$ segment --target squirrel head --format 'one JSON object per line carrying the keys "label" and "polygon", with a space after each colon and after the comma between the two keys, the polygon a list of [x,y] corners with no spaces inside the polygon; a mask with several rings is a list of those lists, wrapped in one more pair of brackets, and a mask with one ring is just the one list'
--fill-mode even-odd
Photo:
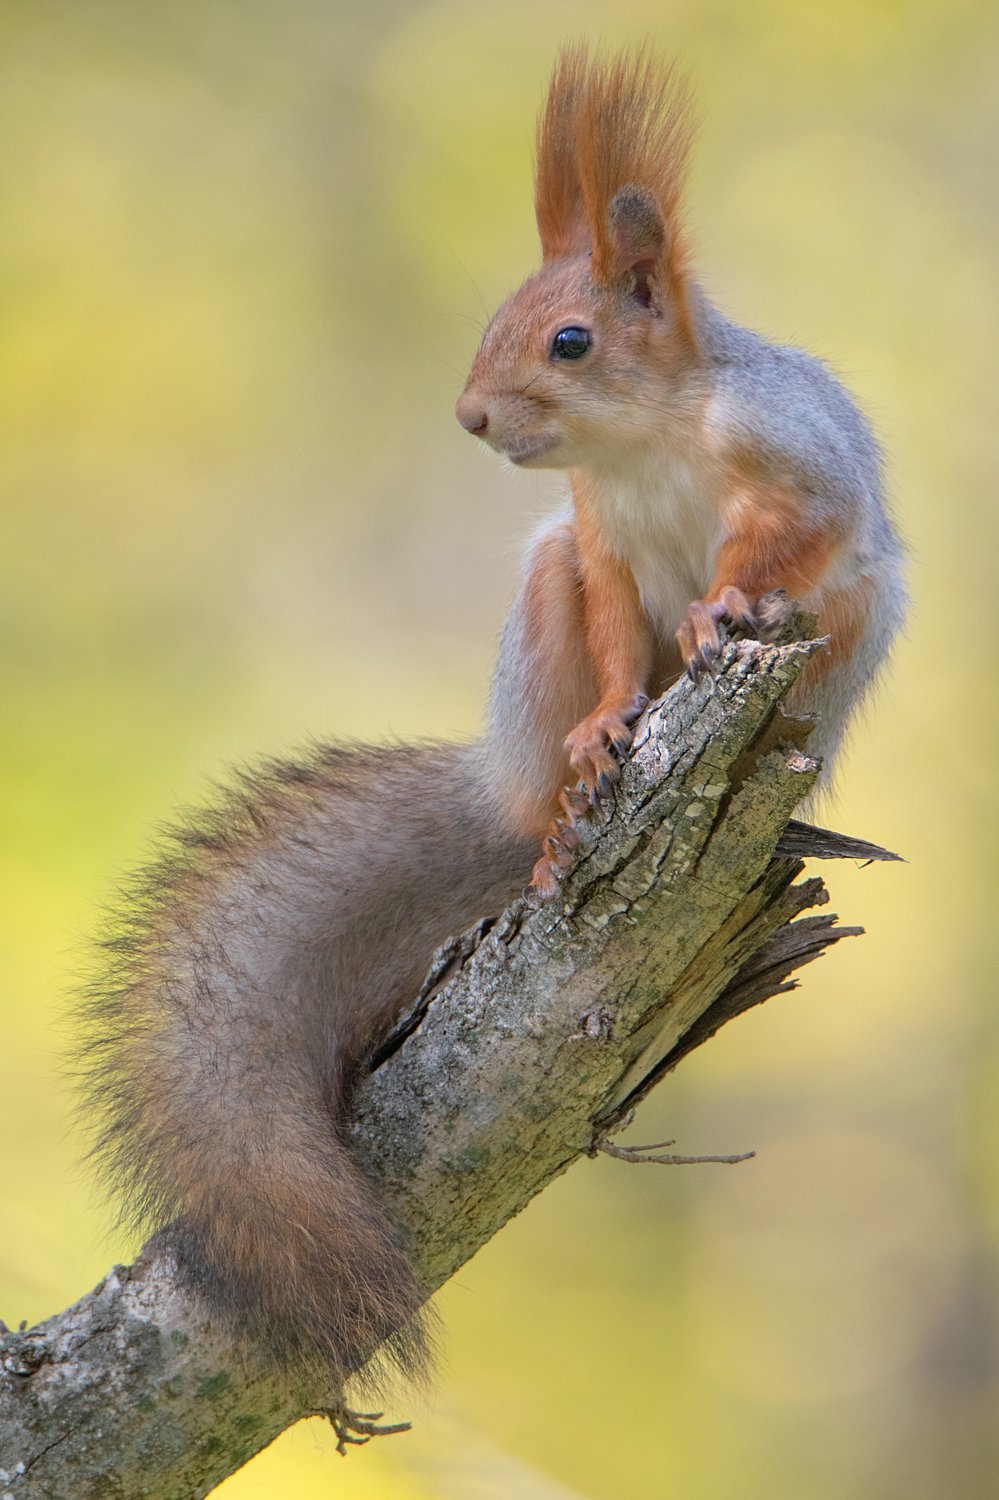
{"label": "squirrel head", "polygon": [[671,397],[680,410],[697,356],[689,284],[678,210],[690,133],[685,94],[672,72],[647,54],[593,62],[582,47],[560,55],[539,123],[535,197],[544,264],[498,311],[487,329],[455,412],[461,425],[520,466],[562,468],[614,464],[616,454],[631,455],[645,439],[654,444],[669,429]]}

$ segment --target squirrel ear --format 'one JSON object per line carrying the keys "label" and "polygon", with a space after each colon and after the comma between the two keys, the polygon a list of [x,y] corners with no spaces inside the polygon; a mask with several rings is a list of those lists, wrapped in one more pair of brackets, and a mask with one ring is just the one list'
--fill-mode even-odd
{"label": "squirrel ear", "polygon": [[650,306],[653,299],[652,277],[666,270],[667,229],[652,192],[635,186],[625,186],[618,190],[611,202],[608,214],[608,225],[613,275],[631,277],[633,294],[645,306]]}

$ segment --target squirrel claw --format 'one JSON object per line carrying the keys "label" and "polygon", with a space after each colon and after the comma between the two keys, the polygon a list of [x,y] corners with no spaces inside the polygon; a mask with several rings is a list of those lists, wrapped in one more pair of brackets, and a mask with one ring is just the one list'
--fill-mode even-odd
{"label": "squirrel claw", "polygon": [[549,857],[543,854],[536,863],[529,884],[524,888],[523,897],[529,905],[542,904],[552,900],[558,892],[559,886],[558,870]]}
{"label": "squirrel claw", "polygon": [[542,852],[522,896],[530,903],[550,901],[558,891],[562,872],[571,865],[580,840],[576,830],[577,821],[602,797],[606,796],[622,774],[616,755],[626,753],[633,739],[633,724],[648,705],[649,697],[640,691],[629,698],[609,699],[573,729],[566,741],[570,768],[580,778],[577,786],[564,786],[559,795],[558,808],[542,843]]}
{"label": "squirrel claw", "polygon": [[613,773],[608,769],[603,770],[599,775],[596,782],[594,802],[597,796],[606,796],[610,791],[612,786],[619,778],[620,772],[615,768]]}
{"label": "squirrel claw", "polygon": [[776,639],[793,609],[785,590],[776,589],[762,596],[753,605],[743,591],[733,586],[725,586],[715,600],[694,600],[690,605],[687,615],[675,635],[688,677],[696,684],[701,673],[710,670],[722,648],[723,636],[719,626],[726,621],[734,631],[766,644]]}
{"label": "squirrel claw", "polygon": [[543,849],[545,858],[557,869],[564,869],[572,862],[573,854],[571,849],[561,836],[555,833],[550,833],[544,840]]}
{"label": "squirrel claw", "polygon": [[578,817],[587,812],[590,804],[588,796],[577,788],[566,787],[561,790],[559,801],[565,815],[565,822],[568,827],[573,828]]}
{"label": "squirrel claw", "polygon": [[615,755],[624,755],[633,740],[633,724],[650,701],[643,692],[623,700],[608,700],[574,728],[565,741],[571,770],[578,776],[589,807],[607,792],[620,775],[620,767]]}
{"label": "squirrel claw", "polygon": [[556,817],[553,826],[559,842],[566,848],[572,850],[578,847],[580,840],[579,835],[575,828],[574,824],[560,817]]}

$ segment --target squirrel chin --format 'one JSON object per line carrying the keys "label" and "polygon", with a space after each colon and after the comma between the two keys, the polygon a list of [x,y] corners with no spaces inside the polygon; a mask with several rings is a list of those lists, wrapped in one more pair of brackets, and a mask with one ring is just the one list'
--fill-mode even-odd
{"label": "squirrel chin", "polygon": [[506,445],[500,450],[511,462],[519,467],[530,467],[534,465],[541,467],[562,467],[562,465],[546,465],[541,462],[552,454],[559,445],[559,440],[556,436],[531,440],[513,441]]}

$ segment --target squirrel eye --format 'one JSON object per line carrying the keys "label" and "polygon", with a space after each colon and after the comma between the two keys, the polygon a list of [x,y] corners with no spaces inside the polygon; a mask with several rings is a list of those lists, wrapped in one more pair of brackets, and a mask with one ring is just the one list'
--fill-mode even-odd
{"label": "squirrel eye", "polygon": [[551,350],[552,357],[562,360],[577,360],[584,356],[592,342],[589,330],[575,325],[558,330],[552,341]]}

